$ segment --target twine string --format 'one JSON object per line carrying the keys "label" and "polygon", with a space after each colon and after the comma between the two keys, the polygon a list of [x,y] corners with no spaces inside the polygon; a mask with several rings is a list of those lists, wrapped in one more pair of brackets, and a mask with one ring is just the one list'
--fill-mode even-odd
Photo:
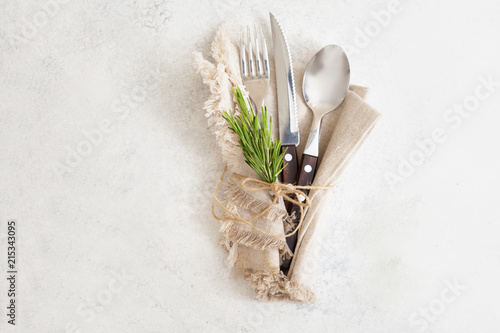
{"label": "twine string", "polygon": [[[259,179],[249,177],[245,177],[234,172],[233,175],[241,180],[240,186],[248,192],[270,190],[273,194],[273,198],[271,203],[261,212],[251,217],[246,219],[232,212],[226,207],[222,203],[218,198],[218,194],[222,185],[227,169],[226,164],[220,178],[212,203],[212,214],[214,218],[220,221],[236,221],[244,223],[253,229],[267,236],[275,238],[285,238],[295,234],[301,228],[304,218],[304,208],[311,206],[310,198],[301,190],[305,189],[310,190],[314,189],[325,190],[331,189],[335,186],[297,186],[278,183],[268,183]],[[297,227],[291,232],[282,236],[271,234],[253,225],[251,222],[265,215],[278,201],[280,196],[284,199],[300,207],[300,218]],[[215,203],[217,203],[229,217],[220,217],[215,212]],[[297,200],[301,195],[304,199],[303,201]]]}

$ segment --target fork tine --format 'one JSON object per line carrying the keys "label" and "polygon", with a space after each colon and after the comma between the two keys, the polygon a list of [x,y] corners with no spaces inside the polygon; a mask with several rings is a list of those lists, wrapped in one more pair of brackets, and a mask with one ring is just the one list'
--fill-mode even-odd
{"label": "fork tine", "polygon": [[264,35],[261,28],[259,30],[262,43],[262,47],[263,65],[263,75],[268,76],[270,75],[269,65],[269,61],[267,49],[266,42]]}
{"label": "fork tine", "polygon": [[257,29],[255,25],[254,28],[254,39],[255,47],[256,67],[256,71],[257,75],[261,76],[264,74],[262,68],[262,64],[261,60],[259,47],[261,43],[260,35],[257,33]]}
{"label": "fork tine", "polygon": [[248,69],[246,59],[245,41],[243,27],[242,25],[240,28],[240,59],[241,73],[244,78],[248,77]]}
{"label": "fork tine", "polygon": [[253,54],[253,46],[251,33],[250,28],[251,27],[247,26],[247,36],[248,52],[248,56],[249,60],[248,63],[249,67],[250,77],[255,77],[255,70]]}

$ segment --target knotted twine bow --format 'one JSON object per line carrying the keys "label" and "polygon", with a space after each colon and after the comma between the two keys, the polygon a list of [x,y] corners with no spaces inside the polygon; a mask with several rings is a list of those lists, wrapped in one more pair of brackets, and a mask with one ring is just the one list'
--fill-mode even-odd
{"label": "knotted twine bow", "polygon": [[[288,185],[280,183],[268,183],[261,180],[243,176],[233,172],[233,175],[242,180],[240,184],[243,189],[247,191],[257,191],[270,190],[273,194],[273,198],[272,203],[265,208],[262,212],[250,218],[245,219],[230,211],[222,204],[218,198],[218,194],[222,185],[225,174],[227,170],[227,165],[226,165],[221,176],[212,204],[212,214],[214,218],[220,221],[238,221],[246,224],[253,229],[258,231],[265,235],[275,238],[285,238],[295,234],[300,228],[304,219],[304,207],[310,207],[310,198],[301,190],[305,189],[309,190],[314,189],[326,190],[331,189],[335,186],[300,186]],[[251,224],[250,222],[263,216],[278,202],[279,196],[300,207],[300,218],[297,226],[295,230],[283,236],[275,235],[269,233]],[[228,217],[219,217],[215,212],[215,202],[230,216]],[[295,197],[302,197],[304,198],[303,202],[295,199]],[[246,186],[247,183],[255,185],[253,186]]]}

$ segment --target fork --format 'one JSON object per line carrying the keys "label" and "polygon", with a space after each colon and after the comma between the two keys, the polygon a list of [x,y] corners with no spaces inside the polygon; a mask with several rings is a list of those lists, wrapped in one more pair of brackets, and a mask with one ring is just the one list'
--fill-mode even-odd
{"label": "fork", "polygon": [[[247,33],[245,38],[244,30],[241,26],[240,35],[240,63],[242,79],[256,110],[259,110],[264,105],[264,101],[269,85],[270,72],[269,65],[269,61],[266,42],[261,29],[258,34],[257,29],[254,25],[254,33],[252,37],[250,27],[247,25]],[[254,60],[254,45],[255,47],[255,63]],[[262,52],[260,52],[260,47],[262,47]],[[248,56],[248,64],[247,61],[247,54]]]}

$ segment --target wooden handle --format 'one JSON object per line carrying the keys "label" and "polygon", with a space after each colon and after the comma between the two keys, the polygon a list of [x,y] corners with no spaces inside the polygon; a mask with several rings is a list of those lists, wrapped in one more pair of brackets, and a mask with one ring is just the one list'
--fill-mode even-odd
{"label": "wooden handle", "polygon": [[[311,185],[314,179],[316,171],[318,157],[304,154],[302,157],[301,169],[297,181],[297,185],[302,186],[307,186]],[[306,190],[303,191],[307,194],[309,192]]]}
{"label": "wooden handle", "polygon": [[[282,182],[285,184],[290,184],[294,185],[296,181],[297,177],[298,169],[298,162],[296,146],[294,145],[287,145],[281,147],[281,152],[287,151],[284,156],[283,164],[285,167],[282,172]],[[285,207],[289,213],[292,205],[289,201],[285,201]]]}
{"label": "wooden handle", "polygon": [[283,162],[283,164],[285,167],[282,172],[282,182],[285,184],[295,184],[297,178],[298,168],[298,162],[296,146],[294,145],[281,146],[281,152],[286,151]]}
{"label": "wooden handle", "polygon": [[[302,160],[300,173],[297,179],[297,186],[308,186],[312,184],[316,171],[318,157],[304,154],[302,157]],[[291,207],[289,212],[291,215],[295,214],[295,218],[292,222],[296,225],[300,219],[300,206],[293,204]],[[295,249],[297,240],[297,233],[286,238],[287,244],[291,252],[295,253]],[[286,274],[287,274],[291,263],[291,259],[285,259],[281,266],[281,270]],[[310,192],[307,190],[302,190],[306,195]],[[289,233],[295,230],[294,229],[287,232]]]}

